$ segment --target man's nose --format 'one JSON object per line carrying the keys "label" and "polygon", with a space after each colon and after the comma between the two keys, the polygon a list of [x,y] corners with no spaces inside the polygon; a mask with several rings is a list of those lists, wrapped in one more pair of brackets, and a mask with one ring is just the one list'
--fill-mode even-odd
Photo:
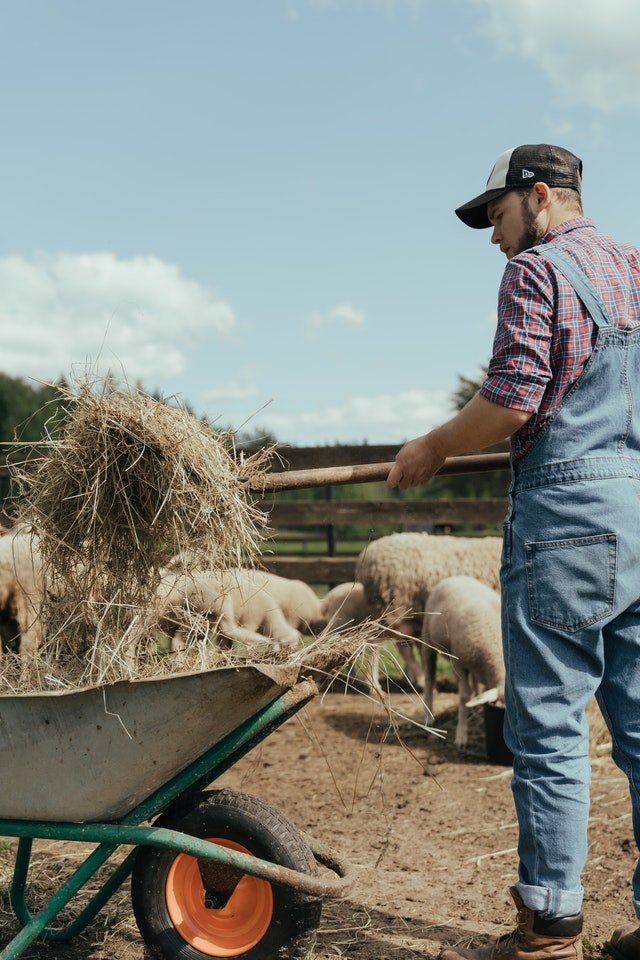
{"label": "man's nose", "polygon": [[493,228],[491,236],[491,244],[499,244],[501,241],[501,239],[497,226]]}

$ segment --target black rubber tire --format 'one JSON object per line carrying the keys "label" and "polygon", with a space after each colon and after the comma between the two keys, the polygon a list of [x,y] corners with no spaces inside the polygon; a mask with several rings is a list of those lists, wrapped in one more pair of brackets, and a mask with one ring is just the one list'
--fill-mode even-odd
{"label": "black rubber tire", "polygon": [[[177,858],[183,857],[182,864],[198,863],[175,851],[144,845],[137,849],[131,880],[132,905],[137,924],[144,941],[155,954],[170,960],[209,960],[213,957],[231,956],[245,960],[298,960],[309,951],[320,920],[322,901],[299,892],[290,887],[260,881],[269,889],[268,896],[272,898],[272,909],[268,927],[258,942],[246,949],[234,946],[232,954],[215,942],[198,940],[201,949],[183,936],[174,923],[167,900],[167,881]],[[254,856],[311,875],[317,875],[317,864],[309,846],[294,825],[275,808],[261,799],[235,791],[218,790],[199,794],[187,811],[166,811],[154,824],[201,838],[222,840],[239,844]]]}

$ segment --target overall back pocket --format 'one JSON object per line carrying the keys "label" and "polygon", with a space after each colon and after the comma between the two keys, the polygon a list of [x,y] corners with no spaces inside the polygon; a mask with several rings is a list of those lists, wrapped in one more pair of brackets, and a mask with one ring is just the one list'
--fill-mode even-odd
{"label": "overall back pocket", "polygon": [[617,538],[615,534],[603,534],[598,536],[525,543],[525,558],[530,614],[532,620],[543,625],[571,632],[576,631],[612,614],[614,600],[617,551]]}

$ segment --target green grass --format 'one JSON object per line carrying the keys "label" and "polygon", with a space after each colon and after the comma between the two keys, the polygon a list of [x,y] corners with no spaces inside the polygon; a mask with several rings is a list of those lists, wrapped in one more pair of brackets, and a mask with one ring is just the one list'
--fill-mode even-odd
{"label": "green grass", "polygon": [[[317,540],[313,539],[307,540],[283,540],[275,539],[269,541],[264,545],[263,552],[274,554],[278,556],[327,556],[327,543],[325,539]],[[364,540],[344,540],[336,543],[336,555],[343,556],[357,556],[368,543]]]}
{"label": "green grass", "polygon": [[[391,680],[396,682],[401,681],[403,677],[402,664],[402,659],[396,651],[392,641],[385,641],[382,645],[380,660],[380,676],[386,676]],[[440,656],[437,658],[436,671],[436,682],[441,681],[449,681],[453,679],[450,659],[445,657]]]}

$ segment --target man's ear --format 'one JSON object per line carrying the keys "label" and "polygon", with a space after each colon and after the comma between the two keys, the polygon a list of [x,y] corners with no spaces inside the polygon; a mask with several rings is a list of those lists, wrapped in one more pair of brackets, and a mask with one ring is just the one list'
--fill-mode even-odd
{"label": "man's ear", "polygon": [[547,208],[551,202],[552,195],[550,187],[545,183],[541,181],[534,184],[532,190],[532,195],[535,205],[535,214],[538,214]]}

